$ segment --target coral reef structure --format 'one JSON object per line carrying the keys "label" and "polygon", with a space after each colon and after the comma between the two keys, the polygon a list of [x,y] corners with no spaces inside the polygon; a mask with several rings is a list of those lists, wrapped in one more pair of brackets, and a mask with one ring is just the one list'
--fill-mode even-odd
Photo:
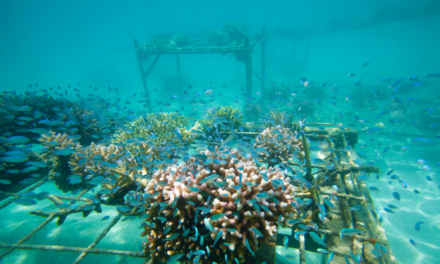
{"label": "coral reef structure", "polygon": [[205,137],[210,141],[216,143],[221,143],[229,136],[229,132],[236,130],[240,127],[240,123],[243,119],[243,115],[240,113],[239,109],[228,106],[217,107],[209,108],[206,113],[205,120],[199,121],[202,126],[202,130],[205,134]]}
{"label": "coral reef structure", "polygon": [[[216,147],[212,152],[208,150],[202,154],[191,157],[183,164],[175,164],[155,172],[143,193],[130,193],[126,200],[128,204],[118,210],[135,213],[144,208],[147,215],[144,225],[146,240],[143,245],[145,255],[149,255],[152,259],[164,262],[177,259],[182,263],[213,263],[229,263],[236,260],[241,263],[254,254],[268,238],[275,235],[278,225],[286,225],[287,221],[293,217],[295,210],[291,204],[293,200],[294,186],[290,184],[290,178],[284,176],[284,172],[276,169],[258,166],[255,160],[244,156],[236,150],[220,149]],[[133,200],[135,208],[128,207]]]}
{"label": "coral reef structure", "polygon": [[270,111],[270,113],[266,115],[267,119],[266,125],[270,127],[279,126],[284,127],[282,128],[287,128],[294,132],[298,132],[299,130],[299,125],[298,123],[294,121],[294,118],[292,114],[289,114],[283,111],[282,113],[278,108],[276,111]]}
{"label": "coral reef structure", "polygon": [[165,113],[162,112],[158,113],[147,114],[126,125],[127,128],[118,130],[113,137],[113,142],[121,142],[129,140],[129,142],[133,141],[135,138],[139,139],[150,140],[156,144],[164,142],[189,144],[194,140],[194,136],[190,129],[185,129],[189,124],[189,119],[182,115],[177,113]]}
{"label": "coral reef structure", "polygon": [[305,156],[303,148],[303,143],[300,136],[297,132],[293,132],[289,129],[278,126],[277,127],[269,128],[265,129],[256,139],[253,147],[255,152],[258,156],[260,160],[267,163],[272,166],[281,162],[283,163],[294,162],[300,162],[304,161]]}

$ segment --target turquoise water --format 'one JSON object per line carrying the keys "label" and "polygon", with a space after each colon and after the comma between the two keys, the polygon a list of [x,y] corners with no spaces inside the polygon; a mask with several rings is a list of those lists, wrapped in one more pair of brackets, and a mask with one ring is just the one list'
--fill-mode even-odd
{"label": "turquoise water", "polygon": [[[87,254],[81,262],[143,263],[146,243],[155,244],[140,234],[146,229],[166,233],[166,223],[172,220],[179,225],[174,209],[184,204],[173,204],[164,188],[205,188],[199,198],[195,189],[187,189],[196,194],[186,205],[192,218],[208,207],[212,210],[187,223],[187,243],[198,242],[197,251],[185,251],[180,260],[204,263],[225,263],[223,255],[229,256],[228,263],[249,261],[263,241],[252,228],[259,228],[263,238],[275,238],[258,222],[248,226],[242,238],[221,226],[222,221],[244,221],[244,211],[264,212],[265,198],[257,198],[255,189],[252,198],[259,203],[238,200],[235,188],[241,181],[241,167],[251,166],[240,155],[256,162],[257,166],[272,166],[283,173],[295,188],[331,190],[334,180],[331,171],[350,165],[363,168],[376,167],[380,172],[355,175],[369,188],[375,207],[369,208],[379,226],[383,227],[387,242],[397,263],[435,263],[438,256],[439,152],[440,55],[438,34],[440,6],[438,1],[417,1],[327,2],[267,1],[135,1],[128,3],[106,1],[65,3],[57,1],[1,1],[0,84],[0,187],[2,203],[6,203],[21,191],[19,199],[1,209],[0,222],[4,230],[0,236],[0,254],[6,252],[6,244],[15,244],[45,220],[31,211],[55,212],[67,209],[80,211],[70,214],[60,226],[56,218],[21,244],[87,248],[112,221],[121,217],[94,248],[128,251],[137,256]],[[302,157],[301,135],[308,126],[324,130],[329,127],[358,133],[357,144],[340,148],[331,144],[311,138],[317,134],[308,134],[314,172],[327,176],[332,184],[322,184],[306,178],[306,158]],[[288,202],[288,213],[268,206],[277,219],[265,215],[266,219],[291,241],[287,249],[277,240],[276,263],[299,263],[299,253],[287,221],[302,217],[303,208],[292,209],[298,200],[277,196],[279,200]],[[0,257],[0,263],[73,263],[82,252],[60,252],[52,250],[15,250]],[[318,242],[309,235],[315,230],[308,227],[306,239],[316,245],[307,248],[307,263],[344,263],[344,254],[352,264],[357,251],[329,246],[324,253],[316,253]],[[206,185],[192,183],[189,174],[184,179],[154,178],[154,174],[170,168],[167,173],[183,166],[195,174],[200,173],[200,163],[220,178],[205,178]],[[269,148],[259,149],[266,127],[271,127],[273,139],[299,166],[293,165]],[[332,209],[322,201],[308,206],[324,214],[321,222],[316,215],[308,225],[324,229],[331,219]],[[233,149],[239,150],[234,183],[228,182],[227,173],[218,171],[222,161],[231,162]],[[260,167],[257,180],[265,192],[282,187],[278,182],[260,180],[264,172]],[[63,199],[56,206],[48,195],[73,197],[86,190],[75,204]],[[246,36],[251,40],[250,64],[245,64],[247,51],[233,53],[231,49],[244,49]],[[373,261],[362,258],[365,263],[379,263],[386,252],[376,245]],[[334,151],[349,154],[353,161],[347,163],[330,157]],[[277,124],[266,114],[285,111],[284,120]],[[230,119],[210,116],[230,105]],[[149,72],[145,85],[142,81],[137,54],[142,58],[143,72]],[[46,181],[26,196],[23,190],[41,181]],[[229,200],[233,205],[212,205],[215,198]],[[240,256],[229,249],[230,242],[245,252]],[[209,217],[217,231],[213,233],[203,221]],[[154,206],[161,208],[155,218],[149,218]],[[220,211],[229,219],[212,220]],[[67,135],[62,139],[51,136],[50,131]],[[288,122],[289,115],[299,127],[291,127]],[[185,229],[167,231],[183,236]],[[220,230],[224,231],[222,239],[213,242]],[[219,189],[228,191],[228,199],[219,193]],[[155,205],[152,194],[162,195]],[[165,263],[177,252],[160,259]],[[240,211],[236,206],[240,202],[247,209]],[[339,203],[334,196],[329,196],[332,203]],[[153,66],[157,53],[163,53]],[[175,125],[183,116],[189,119]],[[224,52],[211,54],[213,48]],[[271,152],[270,158],[265,158],[265,151]],[[137,40],[139,47],[133,46],[133,39]],[[333,252],[336,259],[328,261]],[[83,210],[91,214],[82,217]]]}

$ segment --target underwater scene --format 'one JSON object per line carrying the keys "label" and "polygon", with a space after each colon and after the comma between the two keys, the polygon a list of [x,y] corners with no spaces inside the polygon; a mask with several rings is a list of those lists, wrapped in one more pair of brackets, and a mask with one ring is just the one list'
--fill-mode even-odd
{"label": "underwater scene", "polygon": [[0,50],[0,264],[23,263],[212,264],[305,264],[440,263],[440,33],[440,0],[302,1],[200,1],[153,0],[113,1],[53,1],[5,0],[0,2],[1,37]]}

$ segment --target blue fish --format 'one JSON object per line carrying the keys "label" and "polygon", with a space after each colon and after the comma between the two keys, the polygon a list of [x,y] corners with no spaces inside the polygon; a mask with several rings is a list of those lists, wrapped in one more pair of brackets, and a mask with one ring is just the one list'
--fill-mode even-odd
{"label": "blue fish", "polygon": [[384,83],[388,83],[392,81],[394,79],[392,78],[384,78],[386,79],[382,79],[377,82],[379,84]]}
{"label": "blue fish", "polygon": [[392,209],[388,208],[384,208],[384,212],[385,211],[389,213],[395,213]]}
{"label": "blue fish", "polygon": [[386,153],[389,149],[391,147],[389,146],[383,150],[382,154]]}
{"label": "blue fish", "polygon": [[413,84],[412,83],[411,87],[415,88],[420,86],[424,84],[426,82],[417,82]]}
{"label": "blue fish", "polygon": [[249,244],[248,240],[246,237],[245,242],[246,246],[248,250],[249,250],[253,257],[255,255],[252,251]]}
{"label": "blue fish", "polygon": [[314,232],[309,232],[310,237],[318,244],[326,248],[327,246],[318,235]]}
{"label": "blue fish", "polygon": [[20,199],[16,199],[14,202],[17,204],[25,206],[30,206],[35,205],[38,203],[35,200],[26,198],[18,198]]}
{"label": "blue fish", "polygon": [[421,221],[418,221],[415,225],[415,229],[416,231],[420,231],[421,227],[421,224],[425,223]]}
{"label": "blue fish", "polygon": [[401,186],[406,189],[408,187],[407,183],[399,179],[400,180],[398,180]]}
{"label": "blue fish", "polygon": [[407,79],[405,78],[402,78],[395,80],[396,81],[392,84],[395,86],[399,85],[401,83]]}

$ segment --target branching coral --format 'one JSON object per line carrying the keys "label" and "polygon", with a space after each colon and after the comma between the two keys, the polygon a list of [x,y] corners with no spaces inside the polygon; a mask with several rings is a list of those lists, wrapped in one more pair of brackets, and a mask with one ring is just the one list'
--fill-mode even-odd
{"label": "branching coral", "polygon": [[206,119],[200,123],[205,124],[210,124],[208,125],[214,124],[220,120],[223,120],[229,123],[235,127],[233,128],[237,128],[242,120],[243,120],[243,116],[240,112],[240,110],[231,106],[220,106],[222,107],[217,107],[209,108],[206,113]]}
{"label": "branching coral", "polygon": [[293,121],[293,115],[291,114],[286,114],[286,112],[282,112],[278,109],[275,111],[270,111],[270,112],[267,116],[269,123],[268,125],[271,127],[275,126],[279,126],[290,129],[291,131],[295,131],[297,132],[299,131],[299,127],[298,123]]}
{"label": "branching coral", "polygon": [[274,165],[280,162],[293,162],[297,160],[304,161],[304,155],[302,143],[301,138],[297,132],[293,133],[290,129],[285,128],[279,127],[269,128],[265,129],[256,139],[254,146],[254,150],[256,154],[260,157],[262,161],[266,162],[271,165]]}
{"label": "branching coral", "polygon": [[144,195],[136,194],[131,194],[129,201],[137,197],[143,201],[148,198],[149,202],[142,202],[142,206],[146,206],[147,215],[144,234],[148,239],[143,245],[145,254],[149,254],[154,260],[166,261],[181,254],[180,259],[181,263],[191,263],[197,261],[201,263],[224,263],[236,259],[240,262],[244,262],[246,256],[253,255],[268,238],[275,234],[278,224],[285,225],[294,214],[295,210],[292,205],[294,188],[282,171],[270,168],[258,167],[253,159],[242,156],[238,151],[222,152],[216,148],[214,152],[206,151],[205,161],[199,161],[192,157],[184,164],[180,165],[175,164],[165,169],[156,171],[149,182]]}
{"label": "branching coral", "polygon": [[133,139],[134,138],[141,138],[150,140],[157,144],[158,143],[166,142],[190,144],[194,139],[194,135],[191,133],[191,129],[184,128],[189,124],[189,119],[178,113],[161,113],[148,114],[139,118],[133,122],[128,124],[126,129],[119,130],[114,136],[113,141],[116,142],[120,142]]}
{"label": "branching coral", "polygon": [[83,147],[74,140],[66,135],[53,133],[49,135],[43,135],[40,140],[47,149],[42,155],[43,159],[48,161],[51,165],[51,170],[50,175],[56,182],[59,188],[66,192],[80,188],[90,188],[94,185],[102,185],[100,195],[107,197],[106,202],[113,204],[122,204],[124,195],[128,192],[135,190],[139,187],[145,188],[147,184],[147,178],[153,167],[159,168],[173,163],[173,158],[176,158],[179,153],[188,151],[184,147],[173,144],[160,144],[156,145],[150,141],[142,141],[120,144],[111,144],[107,146],[92,143],[91,146]]}
{"label": "branching coral", "polygon": [[221,143],[223,139],[224,140],[230,135],[224,132],[230,132],[240,127],[240,123],[243,119],[243,115],[240,113],[239,109],[234,108],[230,106],[222,106],[220,107],[214,107],[208,109],[204,120],[200,122],[202,125],[202,129],[205,134],[205,136],[208,140]]}

